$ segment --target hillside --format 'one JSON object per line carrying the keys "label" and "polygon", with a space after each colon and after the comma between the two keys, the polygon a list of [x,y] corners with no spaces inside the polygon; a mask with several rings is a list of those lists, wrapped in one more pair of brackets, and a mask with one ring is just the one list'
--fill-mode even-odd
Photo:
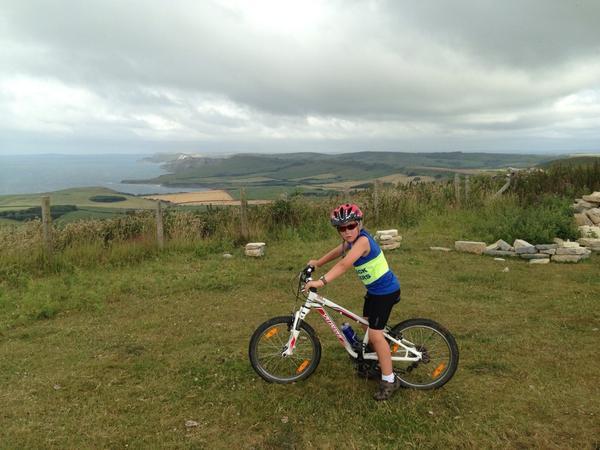
{"label": "hillside", "polygon": [[149,180],[127,180],[127,182],[158,183],[168,186],[206,186],[226,189],[242,183],[249,186],[300,186],[309,188],[329,188],[327,184],[354,181],[358,184],[363,184],[377,178],[393,175],[447,177],[465,170],[479,171],[494,170],[510,167],[530,167],[547,161],[549,156],[529,155],[453,152],[447,153],[359,152],[342,154],[297,153],[269,155],[263,154],[239,154],[226,158],[212,159],[203,157],[179,159],[166,163],[164,167],[172,173]]}
{"label": "hillside", "polygon": [[[105,218],[131,210],[155,208],[155,202],[141,197],[116,192],[108,188],[96,187],[85,187],[81,188],[73,188],[42,194],[25,194],[0,196],[0,212],[7,211],[17,211],[40,206],[42,195],[50,196],[51,205],[76,205],[78,210],[62,215],[58,221],[65,222],[87,218]],[[93,201],[92,197],[116,196],[126,199],[118,202],[107,202]],[[2,220],[4,224],[18,222]]]}
{"label": "hillside", "polygon": [[600,164],[600,156],[574,156],[572,157],[554,159],[541,163],[538,167],[547,168],[551,168],[559,166],[568,167],[582,167],[589,166],[595,164]]}

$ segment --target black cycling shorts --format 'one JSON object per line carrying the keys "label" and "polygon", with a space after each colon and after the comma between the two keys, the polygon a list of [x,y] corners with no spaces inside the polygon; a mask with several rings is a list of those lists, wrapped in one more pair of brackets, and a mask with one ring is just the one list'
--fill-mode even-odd
{"label": "black cycling shorts", "polygon": [[368,318],[369,328],[377,330],[383,330],[389,318],[393,306],[400,301],[400,290],[399,290],[389,294],[381,295],[366,294],[363,309],[363,317]]}

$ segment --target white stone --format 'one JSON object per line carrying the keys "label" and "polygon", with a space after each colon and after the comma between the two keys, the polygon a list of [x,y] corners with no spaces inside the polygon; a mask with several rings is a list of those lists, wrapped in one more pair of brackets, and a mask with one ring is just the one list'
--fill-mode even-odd
{"label": "white stone", "polygon": [[562,244],[559,245],[558,248],[576,248],[580,247],[579,243],[578,242],[568,241],[563,241]]}
{"label": "white stone", "polygon": [[514,249],[508,243],[501,239],[499,239],[494,243],[486,247],[486,250],[493,250],[510,251]]}
{"label": "white stone", "polygon": [[380,246],[382,250],[392,250],[400,247],[400,243],[398,242],[392,242],[394,243],[386,244],[381,244]]}
{"label": "white stone", "polygon": [[576,263],[580,261],[582,259],[580,255],[555,255],[551,257],[552,262],[559,262]]}
{"label": "white stone", "polygon": [[430,247],[429,246],[430,250],[435,251],[450,252],[451,250],[450,248],[444,247]]}
{"label": "white stone", "polygon": [[541,259],[533,259],[529,260],[529,264],[546,264],[550,263],[550,259],[548,258],[545,258]]}
{"label": "white stone", "polygon": [[384,235],[397,236],[398,234],[398,230],[396,229],[390,229],[388,230],[380,230],[376,231],[376,238],[379,238],[380,235]]}
{"label": "white stone", "polygon": [[571,206],[578,212],[582,212],[588,209],[589,209],[593,208],[597,206],[595,203],[591,203],[581,199],[577,199],[575,203],[575,204]]}
{"label": "white stone", "polygon": [[[590,220],[595,225],[596,225],[600,224],[600,208],[595,208],[587,210],[586,209],[585,213]],[[580,225],[584,225],[586,224],[582,224]]]}
{"label": "white stone", "polygon": [[516,254],[537,253],[537,250],[534,245],[531,244],[524,240],[518,239],[517,238],[514,242],[513,246],[515,249]]}
{"label": "white stone", "polygon": [[548,255],[547,254],[539,253],[530,253],[528,254],[526,253],[518,255],[521,257],[521,258],[530,260],[537,259],[543,259],[548,258]]}
{"label": "white stone", "polygon": [[556,251],[556,255],[581,255],[585,254],[590,251],[584,247],[561,247],[563,248],[558,248]]}
{"label": "white stone", "polygon": [[222,256],[225,258],[232,258],[232,254],[228,253],[224,253]]}
{"label": "white stone", "polygon": [[245,247],[246,250],[260,249],[266,246],[266,243],[261,242],[258,242],[254,243],[247,243]]}
{"label": "white stone", "polygon": [[589,195],[586,195],[582,196],[583,200],[588,202],[599,203],[600,203],[600,192],[596,191]]}
{"label": "white stone", "polygon": [[486,250],[488,249],[484,250],[484,254],[490,256],[506,256],[513,257],[517,256],[516,252],[512,251],[494,250]]}
{"label": "white stone", "polygon": [[581,236],[585,238],[600,238],[600,227],[598,226],[580,226],[579,229]]}
{"label": "white stone", "polygon": [[575,213],[574,216],[577,226],[593,226],[594,222],[589,218],[587,214],[583,213]]}
{"label": "white stone", "polygon": [[539,244],[535,245],[536,249],[540,251],[546,250],[555,249],[558,247],[558,244]]}
{"label": "white stone", "polygon": [[600,238],[582,238],[578,240],[578,244],[579,243],[587,248],[589,248],[594,251],[600,251]]}
{"label": "white stone", "polygon": [[468,241],[455,241],[455,249],[458,251],[471,253],[478,254],[482,254],[486,247],[486,242]]}
{"label": "white stone", "polygon": [[504,258],[500,258],[496,257],[495,259],[494,257],[494,261],[505,261],[505,260]]}
{"label": "white stone", "polygon": [[264,256],[264,247],[260,247],[262,248],[254,249],[249,249],[245,250],[245,254],[246,256],[255,257],[259,257]]}

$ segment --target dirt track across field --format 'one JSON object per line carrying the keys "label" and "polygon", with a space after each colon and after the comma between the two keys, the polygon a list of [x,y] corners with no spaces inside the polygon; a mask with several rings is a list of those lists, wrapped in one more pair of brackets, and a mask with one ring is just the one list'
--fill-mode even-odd
{"label": "dirt track across field", "polygon": [[[223,190],[210,190],[208,191],[202,191],[182,193],[147,196],[145,198],[153,200],[159,200],[179,205],[206,205],[210,204],[215,205],[240,205],[240,200],[234,200],[229,193]],[[249,200],[248,204],[259,204],[270,203],[270,200]]]}

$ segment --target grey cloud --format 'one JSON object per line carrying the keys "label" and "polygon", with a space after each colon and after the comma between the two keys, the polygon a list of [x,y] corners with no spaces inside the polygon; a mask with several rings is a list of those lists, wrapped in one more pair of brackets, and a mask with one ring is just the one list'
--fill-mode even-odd
{"label": "grey cloud", "polygon": [[[95,136],[102,127],[119,139],[136,134],[145,124],[135,117],[152,114],[170,119],[192,135],[214,134],[214,139],[229,139],[227,131],[252,133],[264,127],[301,133],[307,130],[306,116],[333,117],[356,122],[411,123],[441,130],[519,131],[547,126],[562,118],[550,111],[558,98],[586,89],[600,89],[600,29],[595,22],[600,15],[600,3],[592,1],[564,2],[558,0],[422,2],[378,1],[325,2],[334,12],[314,34],[287,33],[283,35],[252,27],[234,10],[216,2],[92,1],[6,1],[2,8],[0,37],[6,44],[0,54],[3,76],[46,77],[94,91],[122,120],[112,124],[96,118],[76,127]],[[232,101],[247,112],[248,117],[235,117],[200,107],[216,98]],[[517,119],[491,122],[464,119],[471,114],[512,112]],[[580,73],[587,66],[590,74]]]}

